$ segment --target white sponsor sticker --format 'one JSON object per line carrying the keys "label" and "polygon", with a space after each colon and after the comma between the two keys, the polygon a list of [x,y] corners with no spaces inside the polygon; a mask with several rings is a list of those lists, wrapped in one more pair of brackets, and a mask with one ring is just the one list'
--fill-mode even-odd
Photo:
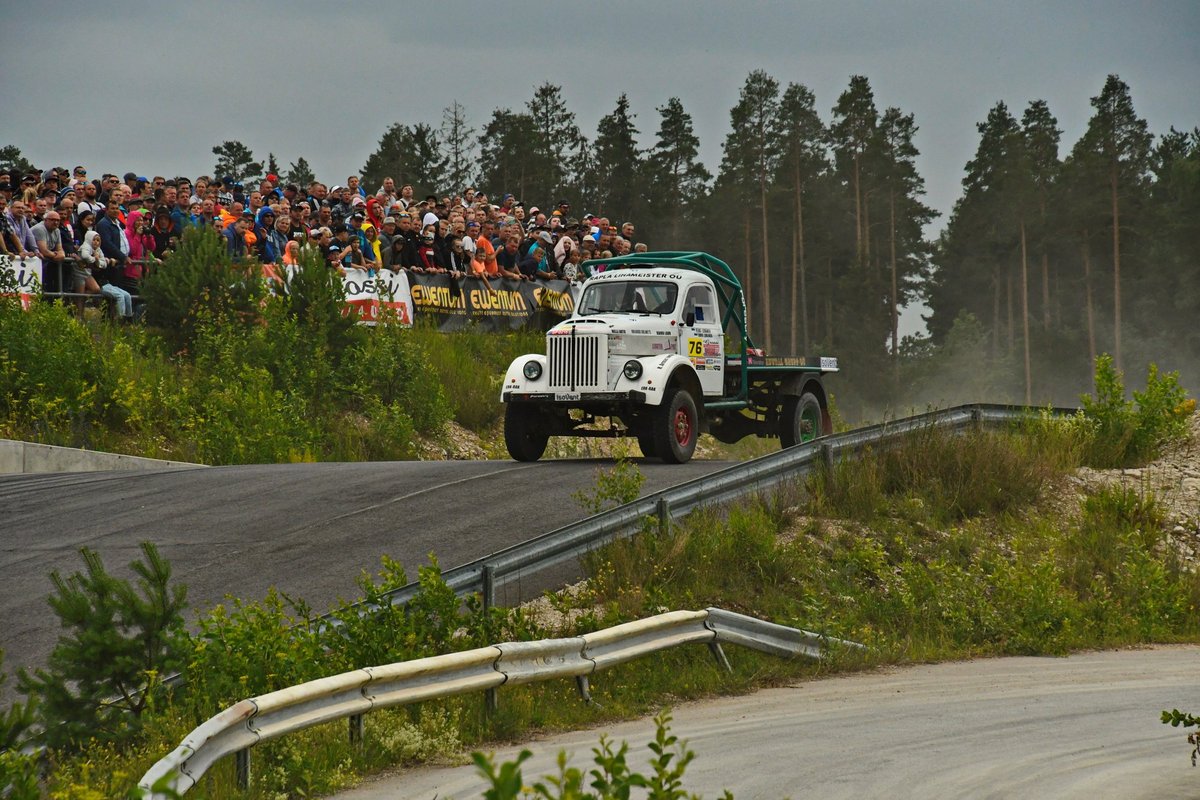
{"label": "white sponsor sticker", "polygon": [[560,392],[555,394],[555,400],[560,402],[567,401],[579,401],[582,395],[578,392]]}

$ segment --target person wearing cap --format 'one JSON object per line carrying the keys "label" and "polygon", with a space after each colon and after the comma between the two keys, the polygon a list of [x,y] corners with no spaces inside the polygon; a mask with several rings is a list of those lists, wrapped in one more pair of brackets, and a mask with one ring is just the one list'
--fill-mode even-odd
{"label": "person wearing cap", "polygon": [[397,236],[397,221],[395,217],[390,215],[383,218],[378,239],[380,269],[391,269],[393,265],[394,254],[392,250],[393,244]]}

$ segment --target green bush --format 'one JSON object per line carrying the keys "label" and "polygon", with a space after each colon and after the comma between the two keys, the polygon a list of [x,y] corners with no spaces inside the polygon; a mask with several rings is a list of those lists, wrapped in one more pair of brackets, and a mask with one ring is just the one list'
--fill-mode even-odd
{"label": "green bush", "polygon": [[92,425],[102,422],[105,403],[98,386],[103,381],[103,363],[86,328],[70,316],[63,305],[34,301],[29,310],[24,311],[13,301],[0,302],[0,434],[13,438],[27,438],[55,445],[79,446],[88,443]]}
{"label": "green bush", "polygon": [[985,513],[999,513],[1031,502],[1057,468],[1028,438],[982,431],[955,434],[930,425],[904,437],[900,441],[879,450],[868,451],[857,459],[842,459],[831,469],[821,469],[805,482],[811,513],[868,521],[882,514],[918,511],[946,523]]}
{"label": "green bush", "polygon": [[184,636],[182,612],[186,604],[186,587],[170,585],[171,567],[150,541],[142,544],[143,559],[129,565],[138,578],[136,589],[131,582],[110,575],[97,553],[84,547],[81,552],[87,569],[64,578],[57,572],[50,573],[56,591],[48,601],[67,633],[60,637],[50,655],[47,668],[19,674],[20,690],[37,700],[44,740],[53,747],[75,749],[92,740],[111,741],[127,738],[135,730],[141,716],[161,693],[160,678],[177,666]]}
{"label": "green bush", "polygon": [[140,295],[146,304],[145,321],[159,330],[176,351],[186,351],[195,342],[198,322],[202,319],[218,320],[224,325],[253,325],[258,320],[262,301],[268,292],[259,265],[252,261],[233,263],[222,235],[213,228],[190,227],[185,230],[179,247],[143,279]]}
{"label": "green bush", "polygon": [[1178,384],[1178,372],[1161,374],[1155,364],[1149,365],[1145,392],[1133,392],[1133,402],[1126,399],[1123,377],[1115,368],[1111,356],[1103,355],[1097,358],[1095,369],[1095,395],[1082,395],[1083,416],[1090,430],[1090,440],[1085,455],[1085,462],[1090,466],[1104,468],[1136,466],[1156,457],[1165,445],[1186,436],[1188,419],[1195,410],[1195,401],[1187,398],[1185,390]]}

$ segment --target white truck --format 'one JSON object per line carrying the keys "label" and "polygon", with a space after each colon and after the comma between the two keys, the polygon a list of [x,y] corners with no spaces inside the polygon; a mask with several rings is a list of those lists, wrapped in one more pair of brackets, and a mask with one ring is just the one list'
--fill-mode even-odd
{"label": "white truck", "polygon": [[550,436],[636,437],[644,456],[672,463],[688,462],[703,431],[728,444],[750,435],[779,438],[784,448],[833,432],[822,377],[838,370],[836,357],[767,357],[752,344],[745,322],[745,304],[740,283],[727,263],[700,252],[655,252],[583,263],[584,270],[598,270],[584,284],[574,314],[546,333],[546,353],[522,355],[511,362],[503,381],[501,400],[506,404],[505,439],[509,454],[518,461],[535,461],[543,455]]}

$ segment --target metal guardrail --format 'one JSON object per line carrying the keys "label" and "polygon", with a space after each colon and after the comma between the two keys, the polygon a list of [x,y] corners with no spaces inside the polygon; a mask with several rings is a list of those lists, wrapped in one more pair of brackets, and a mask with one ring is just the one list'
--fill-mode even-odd
{"label": "metal guardrail", "polygon": [[352,741],[362,740],[362,716],[370,711],[470,692],[573,676],[584,699],[589,701],[587,678],[595,672],[647,655],[689,643],[707,643],[721,666],[728,668],[720,643],[731,643],[782,657],[821,658],[826,644],[861,650],[864,646],[770,623],[712,607],[701,611],[675,611],[576,637],[499,644],[479,649],[346,672],[240,701],[195,728],[176,749],[153,765],[138,782],[145,800],[165,798],[164,787],[182,794],[192,788],[216,761],[234,752],[238,757],[238,780],[245,787],[250,779],[249,747],[326,722],[348,718]]}
{"label": "metal guardrail", "polygon": [[[656,515],[663,524],[704,505],[714,505],[761,492],[807,474],[821,464],[831,464],[838,458],[856,455],[867,447],[890,443],[929,426],[957,430],[977,426],[1002,427],[1043,412],[1058,416],[1075,414],[1076,408],[1045,408],[989,404],[972,404],[924,413],[822,438],[767,455],[664,490],[445,571],[441,578],[459,595],[482,592],[486,604],[493,604],[495,588],[526,573],[537,572],[576,559],[606,544],[641,531],[644,518]],[[384,595],[394,604],[405,604],[415,596],[420,586],[415,581]]]}

